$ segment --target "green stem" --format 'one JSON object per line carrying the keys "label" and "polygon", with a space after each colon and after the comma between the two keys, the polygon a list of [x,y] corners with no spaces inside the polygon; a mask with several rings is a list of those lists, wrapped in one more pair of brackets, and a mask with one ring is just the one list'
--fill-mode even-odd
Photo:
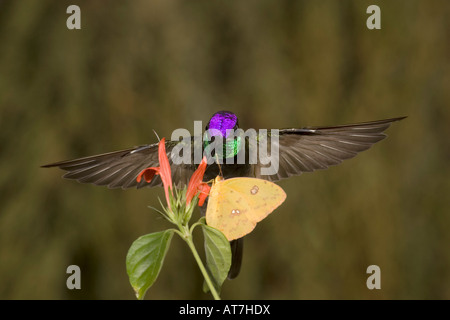
{"label": "green stem", "polygon": [[193,242],[192,235],[190,232],[187,235],[185,232],[185,236],[183,238],[186,242],[190,248],[194,256],[208,286],[215,300],[220,300],[220,297],[217,292],[214,285],[213,284],[205,267],[204,266],[202,261],[197,251]]}

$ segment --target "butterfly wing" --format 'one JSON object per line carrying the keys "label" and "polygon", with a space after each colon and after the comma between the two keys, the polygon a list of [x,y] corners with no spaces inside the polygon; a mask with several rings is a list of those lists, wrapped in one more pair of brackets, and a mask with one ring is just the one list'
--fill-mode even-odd
{"label": "butterfly wing", "polygon": [[218,229],[224,233],[228,240],[232,240],[240,238],[249,233],[254,229],[257,223],[266,217],[285,200],[286,196],[282,188],[275,184],[261,179],[251,178],[234,178],[217,182],[212,188],[210,193],[206,217],[207,224]]}

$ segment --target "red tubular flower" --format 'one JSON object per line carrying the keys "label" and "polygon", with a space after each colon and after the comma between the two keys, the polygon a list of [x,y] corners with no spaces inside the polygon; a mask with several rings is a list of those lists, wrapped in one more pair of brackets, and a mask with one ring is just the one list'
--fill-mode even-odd
{"label": "red tubular flower", "polygon": [[138,183],[142,180],[142,175],[148,184],[149,183],[150,183],[154,176],[160,174],[160,168],[158,167],[150,167],[145,169],[140,172],[136,179]]}
{"label": "red tubular flower", "polygon": [[166,200],[170,209],[169,190],[169,186],[172,192],[173,185],[172,184],[171,167],[166,153],[165,144],[165,138],[160,140],[158,150],[159,161],[160,167],[150,167],[145,169],[140,172],[136,179],[139,184],[143,176],[148,184],[152,180],[155,175],[160,175],[162,180],[165,192]]}
{"label": "red tubular flower", "polygon": [[204,203],[209,194],[211,187],[206,183],[202,182],[199,186],[198,188],[200,192],[198,205],[201,206],[203,206]]}
{"label": "red tubular flower", "polygon": [[[158,153],[160,167],[148,167],[140,172],[136,179],[138,183],[144,178],[148,184],[151,182],[155,175],[160,175],[163,183],[167,203],[170,209],[169,190],[169,186],[172,192],[173,185],[172,184],[171,167],[165,149],[165,138],[162,138],[159,144]],[[189,205],[195,195],[200,191],[199,200],[199,206],[203,205],[209,193],[211,187],[206,183],[202,182],[203,177],[207,166],[207,158],[203,157],[202,161],[190,179],[186,195],[186,205]]]}
{"label": "red tubular flower", "polygon": [[172,182],[171,167],[166,153],[165,144],[165,138],[164,138],[160,141],[158,150],[159,154],[160,172],[161,178],[163,183],[166,196],[167,203],[168,203],[170,208],[170,206],[168,190],[169,186],[172,192],[173,187]]}
{"label": "red tubular flower", "polygon": [[203,178],[207,165],[207,158],[204,156],[201,162],[196,170],[191,177],[189,182],[187,191],[186,196],[186,205],[189,205],[193,197],[199,192],[201,192],[200,198],[199,205],[202,206],[209,192],[209,187],[206,183],[202,182]]}

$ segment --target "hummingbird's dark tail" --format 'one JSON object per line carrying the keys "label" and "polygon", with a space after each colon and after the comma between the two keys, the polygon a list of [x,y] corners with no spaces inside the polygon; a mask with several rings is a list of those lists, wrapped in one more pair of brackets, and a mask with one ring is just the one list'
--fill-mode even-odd
{"label": "hummingbird's dark tail", "polygon": [[240,272],[242,262],[243,254],[243,244],[244,238],[240,238],[230,242],[232,259],[232,263],[228,274],[228,279],[232,280],[238,276]]}

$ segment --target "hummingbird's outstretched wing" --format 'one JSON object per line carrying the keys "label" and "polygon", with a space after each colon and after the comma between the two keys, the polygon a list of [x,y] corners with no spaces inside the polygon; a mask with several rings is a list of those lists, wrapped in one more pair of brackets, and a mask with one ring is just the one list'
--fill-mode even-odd
{"label": "hummingbird's outstretched wing", "polygon": [[[330,166],[340,164],[344,159],[349,159],[355,156],[360,152],[368,149],[375,143],[387,137],[383,132],[394,122],[404,119],[405,117],[394,118],[376,121],[354,124],[329,127],[310,127],[299,129],[285,129],[279,130],[278,140],[279,158],[279,166],[277,174],[263,175],[261,169],[265,167],[270,167],[270,164],[262,165],[270,159],[266,159],[254,165],[254,173],[256,177],[271,181],[275,181],[306,172],[311,172],[318,169],[325,169]],[[271,137],[267,141],[268,152],[270,155],[271,149]]]}
{"label": "hummingbird's outstretched wing", "polygon": [[[90,183],[111,188],[120,188],[125,189],[135,187],[139,188],[147,186],[153,187],[163,185],[159,176],[155,176],[153,180],[148,184],[143,178],[139,184],[135,179],[141,171],[148,167],[155,167],[159,166],[158,153],[158,143],[156,143],[88,157],[73,160],[63,161],[42,166],[43,167],[58,167],[68,172],[63,177],[73,179],[83,183]],[[177,144],[182,142],[174,141],[166,141],[166,150],[171,166],[173,184],[181,187],[187,184],[196,167],[195,165],[183,164],[177,165],[173,164],[172,158],[170,153]]]}

